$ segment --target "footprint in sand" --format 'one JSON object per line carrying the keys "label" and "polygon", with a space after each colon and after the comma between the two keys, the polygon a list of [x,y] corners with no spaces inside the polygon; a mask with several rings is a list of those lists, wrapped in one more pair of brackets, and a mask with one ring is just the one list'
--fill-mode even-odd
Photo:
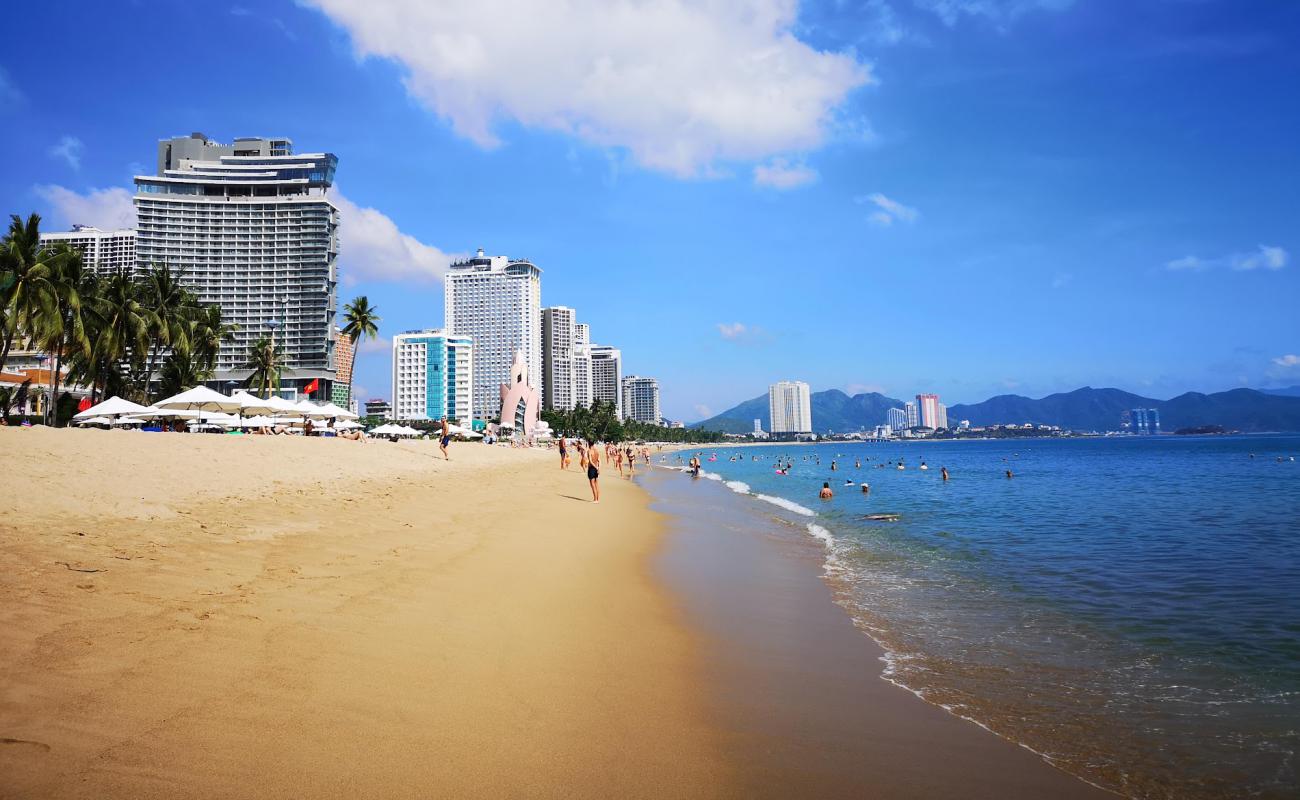
{"label": "footprint in sand", "polygon": [[0,744],[7,745],[23,745],[36,748],[44,752],[50,752],[51,746],[42,742],[12,738],[0,737]]}

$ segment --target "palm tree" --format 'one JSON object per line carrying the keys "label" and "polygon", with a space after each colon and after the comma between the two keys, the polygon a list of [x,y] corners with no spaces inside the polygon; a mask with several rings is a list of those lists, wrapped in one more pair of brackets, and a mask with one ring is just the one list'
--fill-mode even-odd
{"label": "palm tree", "polygon": [[209,375],[215,371],[219,351],[221,346],[234,340],[234,334],[239,326],[222,322],[220,307],[216,305],[207,305],[199,308],[192,320],[192,326],[189,336],[189,347],[193,355],[199,373]]}
{"label": "palm tree", "polygon": [[266,337],[261,337],[250,347],[248,359],[244,366],[252,371],[247,380],[245,385],[250,388],[255,385],[259,386],[259,396],[268,396],[270,390],[279,388],[280,362],[281,351],[279,347],[273,346],[271,340]]}
{"label": "palm tree", "polygon": [[[152,311],[144,307],[139,300],[139,285],[124,271],[119,271],[103,281],[94,305],[97,318],[97,336],[92,346],[93,375],[92,396],[96,385],[102,381],[106,395],[110,378],[118,376],[121,362],[129,356],[138,366],[148,349],[149,331],[156,318]],[[143,399],[142,387],[132,386],[133,394]]]}
{"label": "palm tree", "polygon": [[349,337],[352,341],[349,390],[349,400],[351,389],[351,377],[355,368],[357,353],[361,341],[368,337],[373,338],[378,337],[378,324],[382,320],[377,314],[377,309],[369,303],[368,296],[359,296],[344,306],[344,319],[345,323],[341,330],[344,335]]}
{"label": "palm tree", "polygon": [[41,315],[36,321],[35,339],[43,351],[54,354],[55,359],[51,385],[52,393],[51,408],[55,409],[55,416],[47,422],[57,426],[57,407],[65,353],[79,352],[89,355],[90,343],[83,323],[81,309],[81,296],[94,296],[96,285],[95,276],[84,268],[81,254],[61,242],[52,248],[54,255],[50,262],[54,267],[51,282],[56,302],[56,315]]}
{"label": "palm tree", "polygon": [[151,341],[142,381],[145,397],[149,397],[149,385],[153,375],[159,353],[162,348],[182,349],[188,347],[189,319],[191,312],[197,311],[197,305],[193,295],[182,287],[179,274],[173,272],[167,264],[155,266],[144,274],[140,280],[141,291],[140,302],[150,313],[148,334]]}
{"label": "palm tree", "polygon": [[11,215],[11,222],[7,233],[0,241],[0,309],[4,310],[5,321],[3,344],[0,348],[0,372],[3,370],[14,339],[19,332],[30,333],[36,317],[42,315],[56,315],[56,302],[52,279],[51,250],[41,251],[39,237],[40,215],[32,213],[24,223],[20,215]]}

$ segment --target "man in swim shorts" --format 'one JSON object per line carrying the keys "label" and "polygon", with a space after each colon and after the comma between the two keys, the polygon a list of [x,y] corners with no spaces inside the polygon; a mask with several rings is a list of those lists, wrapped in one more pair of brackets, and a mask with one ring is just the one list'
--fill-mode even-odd
{"label": "man in swim shorts", "polygon": [[595,446],[595,442],[588,439],[588,452],[587,475],[593,496],[593,503],[599,503],[600,494],[598,481],[599,477],[599,466],[600,460],[599,451]]}
{"label": "man in swim shorts", "polygon": [[450,441],[450,437],[448,421],[446,417],[441,419],[441,427],[439,443],[440,449],[444,456],[445,460],[449,460],[448,447]]}

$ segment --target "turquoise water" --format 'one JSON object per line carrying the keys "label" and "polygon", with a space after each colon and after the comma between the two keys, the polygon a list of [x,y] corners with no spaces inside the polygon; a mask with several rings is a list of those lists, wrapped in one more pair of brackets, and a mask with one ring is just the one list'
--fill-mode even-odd
{"label": "turquoise water", "polygon": [[[1298,797],[1296,754],[1300,741],[1300,459],[1300,436],[1279,436],[887,443],[718,448],[704,451],[705,471],[798,532],[825,544],[827,577],[857,625],[887,648],[886,678],[1035,751],[1089,780],[1137,797]],[[777,475],[773,465],[783,455],[794,465],[788,475]],[[831,501],[816,498],[824,480],[836,490]],[[867,521],[865,514],[900,514],[898,521]],[[870,483],[869,495],[843,482]],[[939,467],[947,466],[952,479],[942,482]]]}

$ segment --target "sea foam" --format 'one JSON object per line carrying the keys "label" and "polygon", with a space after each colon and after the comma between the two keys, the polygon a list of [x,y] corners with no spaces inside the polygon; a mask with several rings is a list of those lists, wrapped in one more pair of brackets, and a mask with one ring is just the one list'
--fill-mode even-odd
{"label": "sea foam", "polygon": [[741,481],[726,481],[724,484],[733,491],[739,494],[745,495],[750,494],[751,488],[749,485]]}
{"label": "sea foam", "polygon": [[760,494],[754,495],[759,499],[787,510],[803,516],[816,516],[814,511],[784,498],[770,495]]}
{"label": "sea foam", "polygon": [[834,538],[830,532],[825,528],[814,523],[808,523],[807,528],[810,535],[822,541],[827,548],[831,548],[835,542]]}

